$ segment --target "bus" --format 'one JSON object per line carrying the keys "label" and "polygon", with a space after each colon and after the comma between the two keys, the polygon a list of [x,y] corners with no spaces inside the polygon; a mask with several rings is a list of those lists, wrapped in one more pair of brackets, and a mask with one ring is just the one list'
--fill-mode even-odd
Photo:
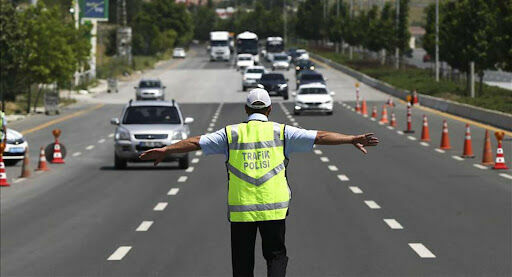
{"label": "bus", "polygon": [[236,46],[237,54],[249,54],[253,55],[254,60],[256,64],[259,64],[259,57],[258,40],[258,36],[254,33],[246,31],[237,35],[236,40]]}

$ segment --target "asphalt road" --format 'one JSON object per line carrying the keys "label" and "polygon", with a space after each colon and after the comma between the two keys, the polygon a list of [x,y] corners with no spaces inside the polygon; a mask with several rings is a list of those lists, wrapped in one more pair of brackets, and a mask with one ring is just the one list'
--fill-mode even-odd
{"label": "asphalt road", "polygon": [[[479,125],[472,124],[474,159],[459,159],[464,137],[464,122],[457,118],[447,118],[453,150],[442,153],[435,151],[440,141],[443,114],[415,107],[413,111],[413,126],[416,132],[410,136],[396,132],[405,129],[405,106],[395,99],[398,128],[390,129],[353,112],[355,92],[353,79],[329,68],[321,67],[331,90],[336,91],[334,116],[312,115],[292,116],[293,103],[275,99],[271,120],[310,129],[331,130],[347,133],[375,132],[382,142],[365,156],[351,146],[316,147],[314,152],[293,155],[288,170],[293,197],[287,224],[287,242],[289,257],[289,276],[510,276],[512,272],[512,172],[476,167],[481,158],[484,129]],[[0,276],[229,276],[231,272],[230,259],[229,226],[226,217],[226,172],[223,156],[204,156],[199,152],[191,154],[191,168],[180,171],[173,162],[154,167],[149,164],[130,164],[128,170],[114,170],[111,118],[119,115],[123,106],[133,95],[133,82],[126,82],[118,94],[102,94],[68,109],[59,117],[38,117],[11,125],[18,130],[33,130],[25,135],[31,145],[32,166],[36,165],[37,147],[52,141],[50,131],[54,126],[63,129],[62,141],[69,150],[65,165],[50,165],[51,171],[18,181],[19,166],[9,167],[7,173],[12,186],[0,188]],[[246,94],[241,91],[241,76],[228,63],[209,63],[203,49],[196,48],[186,60],[164,62],[145,76],[159,76],[167,87],[167,99],[174,98],[181,103],[184,115],[196,118],[190,129],[194,136],[245,120],[242,103]],[[363,85],[360,93],[370,104],[380,108],[388,96]],[[428,145],[419,143],[422,114],[428,115],[432,140]],[[265,276],[265,263],[257,245],[256,276]],[[505,151],[509,167],[512,156],[511,140],[506,140]],[[37,130],[40,124],[65,117],[67,119]],[[293,84],[293,74],[290,70],[287,75]]]}

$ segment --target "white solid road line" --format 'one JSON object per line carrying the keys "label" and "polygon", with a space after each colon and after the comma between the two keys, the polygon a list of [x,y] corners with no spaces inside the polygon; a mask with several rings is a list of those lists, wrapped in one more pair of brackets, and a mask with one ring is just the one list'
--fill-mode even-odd
{"label": "white solid road line", "polygon": [[185,170],[185,172],[190,173],[194,171],[194,167],[190,166]]}
{"label": "white solid road line", "polygon": [[162,211],[167,207],[168,203],[166,202],[159,202],[154,208],[153,210],[156,211]]}
{"label": "white solid road line", "polygon": [[488,169],[489,168],[483,165],[477,164],[473,164],[474,167],[484,170]]}
{"label": "white solid road line", "polygon": [[379,209],[381,208],[375,201],[371,200],[365,200],[364,203],[371,209]]}
{"label": "white solid road line", "polygon": [[143,232],[148,231],[151,226],[153,223],[153,221],[144,221],[137,227],[136,231],[141,232],[141,231]]}
{"label": "white solid road line", "polygon": [[99,140],[98,139],[98,143],[104,143],[105,141],[105,139],[103,138]]}
{"label": "white solid road line", "polygon": [[349,186],[349,189],[355,194],[362,194],[363,192],[359,187],[355,186]]}
{"label": "white solid road line", "polygon": [[167,195],[177,195],[178,191],[179,193],[179,188],[172,188],[168,191]]}
{"label": "white solid road line", "polygon": [[459,161],[463,161],[464,159],[461,157],[453,155],[452,158]]}
{"label": "white solid road line", "polygon": [[114,133],[111,133],[107,136],[110,138],[114,137]]}
{"label": "white solid road line", "polygon": [[403,227],[399,222],[394,219],[383,219],[386,224],[392,229],[403,229]]}
{"label": "white solid road line", "polygon": [[337,176],[340,181],[349,181],[349,179],[346,175],[342,174],[341,174]]}
{"label": "white solid road line", "polygon": [[329,162],[329,158],[327,157],[322,157],[319,159],[323,162]]}
{"label": "white solid road line", "polygon": [[195,163],[194,164],[199,162],[199,158],[193,158],[191,161],[191,163]]}
{"label": "white solid road line", "polygon": [[188,178],[187,176],[180,176],[177,181],[178,182],[186,182]]}
{"label": "white solid road line", "polygon": [[512,175],[511,175],[504,173],[502,173],[498,174],[502,177],[509,179],[511,179],[512,181]]}
{"label": "white solid road line", "polygon": [[94,145],[90,145],[86,147],[86,150],[90,150],[94,149],[95,146]]}
{"label": "white solid road line", "polygon": [[115,252],[111,254],[107,260],[114,261],[122,260],[125,255],[130,251],[132,247],[130,246],[120,246]]}
{"label": "white solid road line", "polygon": [[427,248],[421,243],[408,243],[409,246],[422,258],[435,258],[436,256]]}
{"label": "white solid road line", "polygon": [[420,145],[427,147],[429,146],[429,143],[425,142],[420,142]]}
{"label": "white solid road line", "polygon": [[338,171],[338,168],[334,165],[329,165],[328,168],[330,171]]}
{"label": "white solid road line", "polygon": [[445,153],[446,151],[442,149],[436,148],[435,151],[439,153]]}
{"label": "white solid road line", "polygon": [[320,151],[322,150],[316,149],[314,151],[315,154],[320,155],[324,152]]}
{"label": "white solid road line", "polygon": [[196,151],[195,155],[197,156],[201,156],[202,155],[202,151],[200,150],[198,151]]}
{"label": "white solid road line", "polygon": [[404,135],[404,132],[399,130],[398,132],[397,130],[397,134],[402,135]]}
{"label": "white solid road line", "polygon": [[71,155],[74,157],[79,156],[83,153],[79,152],[76,152]]}
{"label": "white solid road line", "polygon": [[415,141],[417,140],[416,137],[410,136],[406,137],[410,140]]}

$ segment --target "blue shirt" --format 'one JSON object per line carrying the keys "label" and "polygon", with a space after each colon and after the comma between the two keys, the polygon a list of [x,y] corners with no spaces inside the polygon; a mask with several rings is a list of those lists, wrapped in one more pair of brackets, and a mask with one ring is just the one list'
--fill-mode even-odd
{"label": "blue shirt", "polygon": [[[285,140],[285,156],[288,158],[291,153],[296,152],[310,152],[313,148],[315,139],[317,134],[317,130],[308,130],[286,125],[284,132]],[[201,136],[199,143],[202,150],[205,155],[218,154],[223,154],[227,157],[228,155],[227,136],[224,128],[215,132],[207,134]],[[267,121],[269,120],[264,114],[254,113],[248,117],[248,121],[254,120]]]}

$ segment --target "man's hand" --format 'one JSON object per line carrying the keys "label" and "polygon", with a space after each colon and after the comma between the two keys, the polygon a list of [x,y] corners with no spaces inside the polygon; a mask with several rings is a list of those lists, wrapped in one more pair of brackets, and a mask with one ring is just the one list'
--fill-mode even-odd
{"label": "man's hand", "polygon": [[154,163],[155,166],[161,162],[162,162],[166,155],[166,148],[164,147],[160,148],[156,148],[148,150],[142,153],[139,157],[142,160],[155,160]]}
{"label": "man's hand", "polygon": [[375,134],[371,133],[355,136],[352,140],[352,143],[354,146],[365,154],[367,154],[367,150],[363,147],[368,146],[376,146],[379,142],[378,138],[377,138],[373,136]]}

